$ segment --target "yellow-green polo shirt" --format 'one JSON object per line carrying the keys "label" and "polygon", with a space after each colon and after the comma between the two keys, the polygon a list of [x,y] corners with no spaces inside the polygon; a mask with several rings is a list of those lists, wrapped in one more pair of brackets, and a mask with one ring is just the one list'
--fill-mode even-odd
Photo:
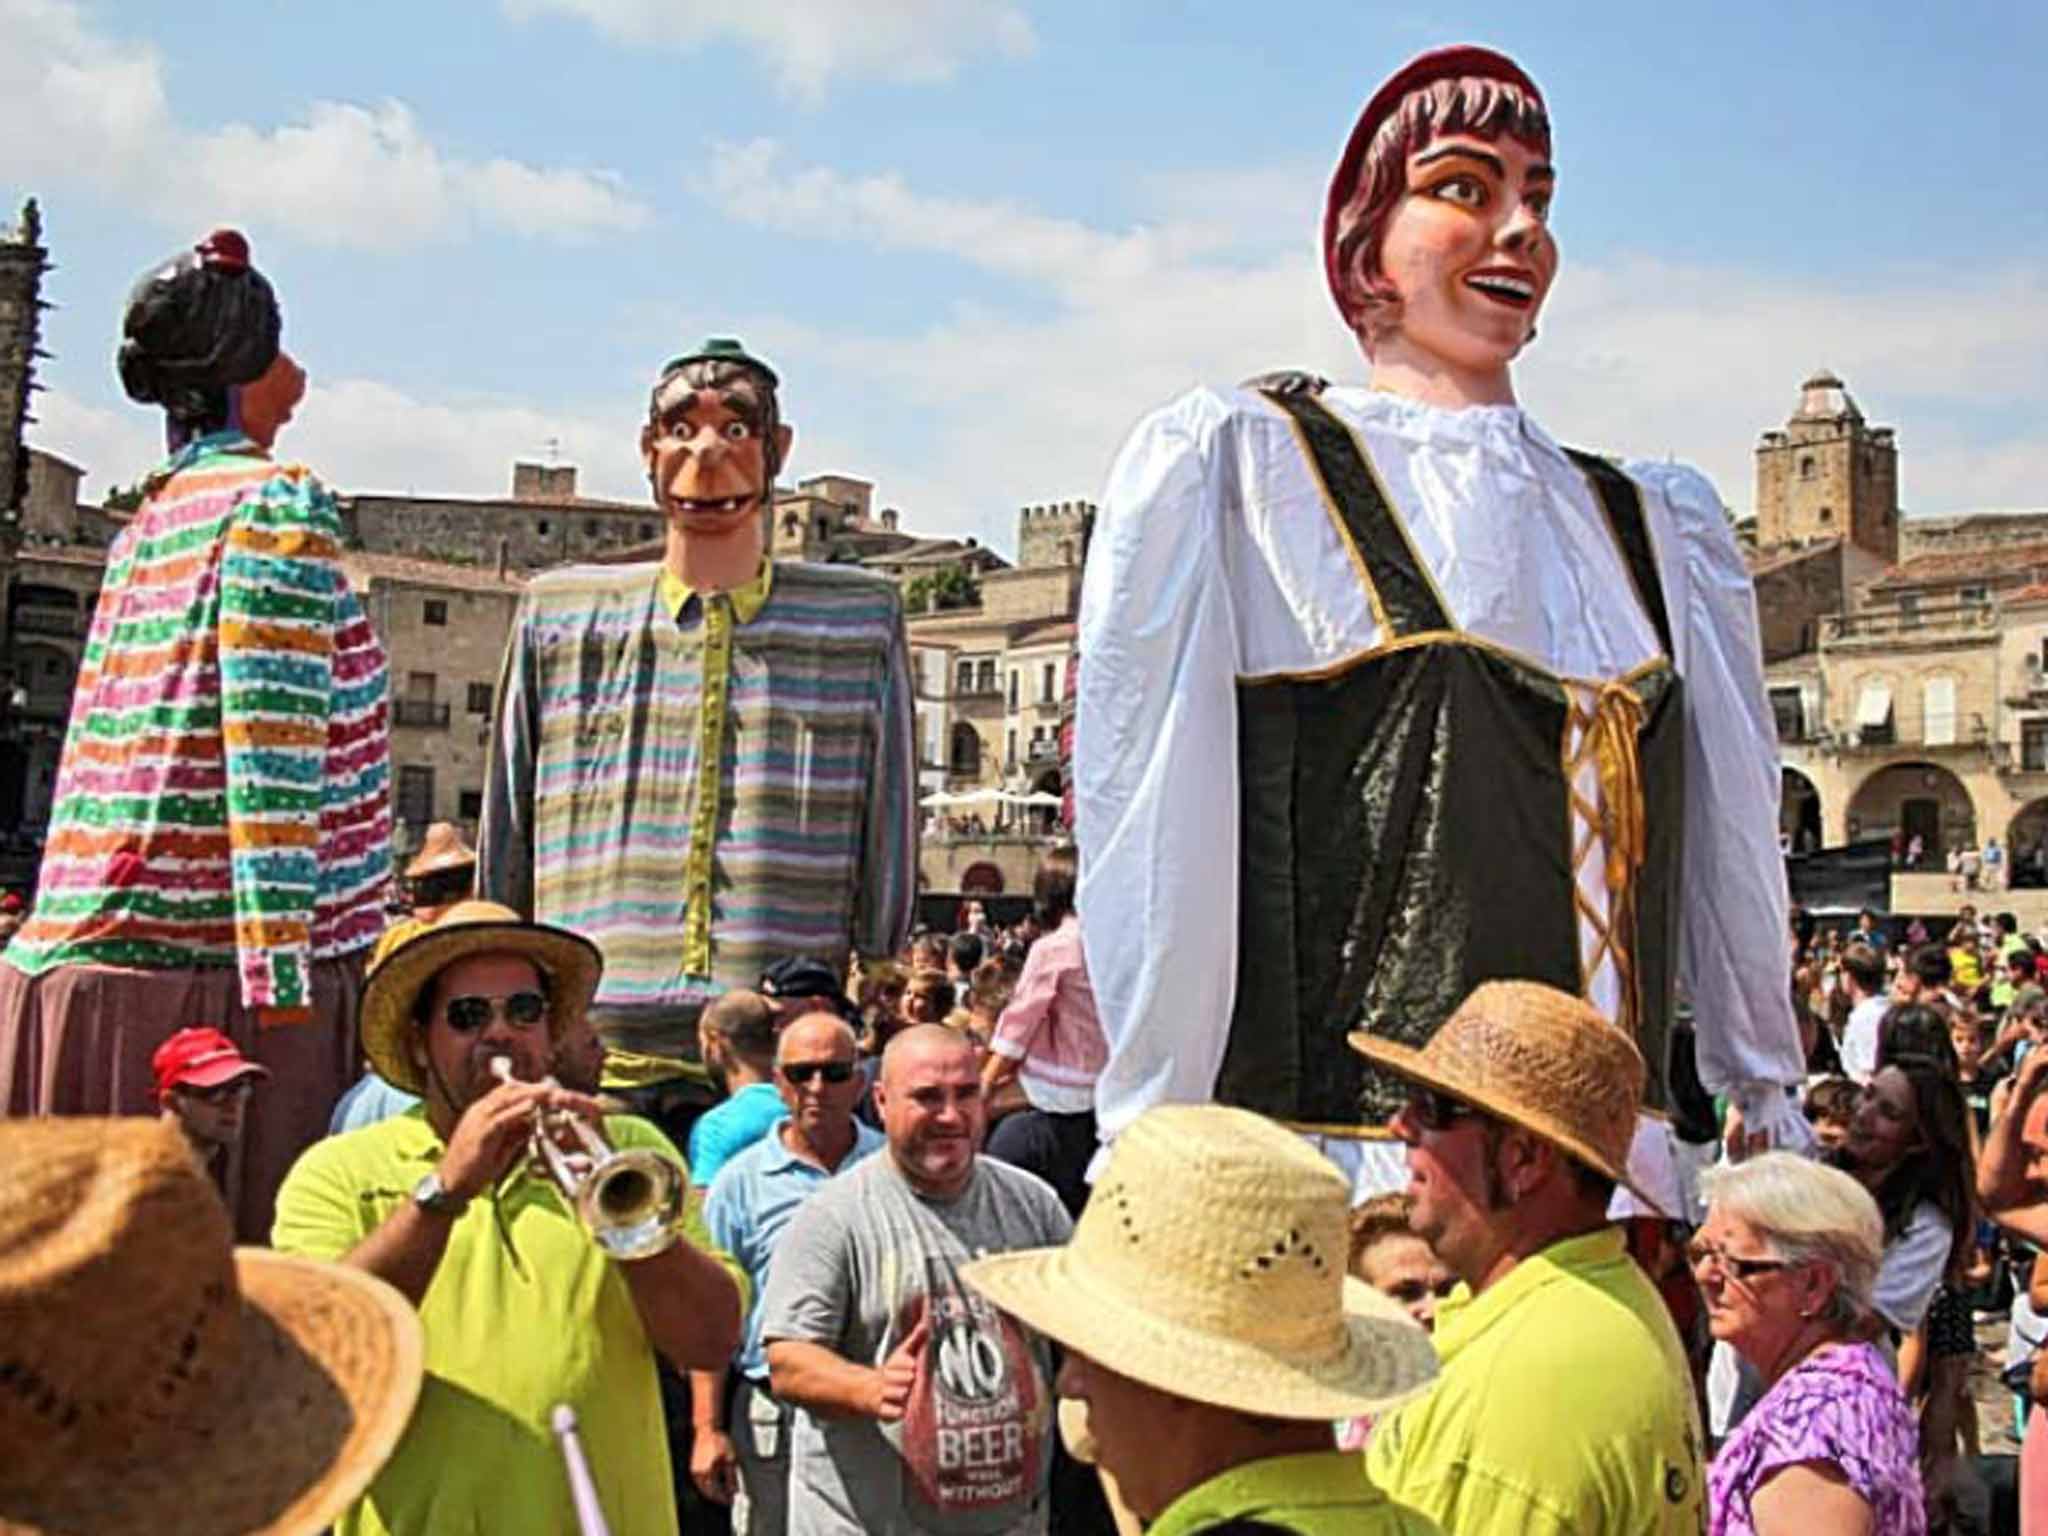
{"label": "yellow-green polo shirt", "polygon": [[1366,1454],[1369,1474],[1395,1500],[1419,1510],[1460,1536],[1694,1536],[1705,1529],[1703,1442],[1690,1378],[1678,1337],[1659,1295],[1625,1251],[1622,1232],[1612,1227],[1554,1245],[1520,1264],[1478,1297],[1462,1284],[1438,1309],[1434,1337],[1443,1369],[1431,1391],[1379,1421]]}
{"label": "yellow-green polo shirt", "polygon": [[[424,1327],[426,1376],[417,1408],[400,1445],[361,1501],[335,1527],[338,1536],[557,1536],[577,1528],[549,1415],[558,1402],[573,1405],[613,1536],[675,1536],[677,1520],[652,1348],[618,1267],[594,1246],[551,1182],[522,1171],[497,1194],[477,1197],[458,1218],[419,1310]],[[421,1108],[315,1144],[298,1160],[279,1193],[273,1243],[281,1251],[338,1261],[404,1203],[445,1150]],[[604,1130],[615,1148],[647,1147],[678,1156],[663,1134],[642,1119],[607,1117]],[[710,1242],[694,1189],[687,1205],[683,1238],[720,1259],[739,1285],[743,1312],[749,1287],[743,1270]]]}
{"label": "yellow-green polo shirt", "polygon": [[1180,1495],[1148,1528],[1148,1536],[1188,1536],[1236,1520],[1258,1521],[1304,1536],[1441,1536],[1435,1523],[1419,1512],[1393,1503],[1369,1481],[1358,1457],[1335,1450],[1273,1457],[1237,1466]]}

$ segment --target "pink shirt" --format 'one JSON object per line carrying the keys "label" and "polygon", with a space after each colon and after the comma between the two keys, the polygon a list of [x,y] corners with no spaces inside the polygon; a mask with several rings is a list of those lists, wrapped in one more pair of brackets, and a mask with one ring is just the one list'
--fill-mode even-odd
{"label": "pink shirt", "polygon": [[1078,917],[1070,913],[1056,930],[1041,937],[1030,949],[1010,1002],[999,1019],[990,1045],[994,1053],[1020,1062],[1019,1083],[1027,1101],[1042,1112],[1068,1114],[1093,1111],[1095,1082],[1107,1059],[1107,1049],[1085,963]]}

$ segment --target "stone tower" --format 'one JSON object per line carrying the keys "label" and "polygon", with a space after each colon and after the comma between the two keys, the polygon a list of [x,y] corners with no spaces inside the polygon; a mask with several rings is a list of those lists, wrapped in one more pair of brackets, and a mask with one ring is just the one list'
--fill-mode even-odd
{"label": "stone tower", "polygon": [[1017,564],[1019,568],[1040,568],[1081,565],[1084,555],[1087,535],[1096,510],[1093,504],[1081,500],[1022,507],[1019,520]]}
{"label": "stone tower", "polygon": [[35,360],[43,355],[38,346],[40,311],[46,307],[40,297],[41,279],[49,264],[42,244],[39,208],[32,197],[24,206],[19,228],[0,231],[0,521],[11,522],[17,515],[27,488],[28,458],[24,435],[32,418],[28,410]]}
{"label": "stone tower", "polygon": [[1840,379],[1824,369],[1803,382],[1799,404],[1783,429],[1764,432],[1756,451],[1756,531],[1759,548],[1769,550],[1838,537],[1892,564],[1898,557],[1899,527],[1896,442],[1892,428],[1870,427]]}

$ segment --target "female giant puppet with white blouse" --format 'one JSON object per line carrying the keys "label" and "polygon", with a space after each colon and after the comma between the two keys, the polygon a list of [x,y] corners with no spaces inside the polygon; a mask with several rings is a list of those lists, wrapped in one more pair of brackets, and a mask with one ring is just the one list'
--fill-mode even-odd
{"label": "female giant puppet with white blouse", "polygon": [[1096,525],[1082,603],[1075,769],[1085,950],[1112,1054],[1097,1091],[1105,1138],[1157,1101],[1218,1099],[1339,1137],[1387,1120],[1399,1102],[1344,1040],[1357,1027],[1419,1045],[1481,980],[1535,978],[1586,996],[1664,1063],[1680,979],[1694,1003],[1699,1077],[1780,1143],[1804,1140],[1785,1089],[1803,1070],[1786,985],[1786,887],[1775,831],[1781,770],[1761,670],[1753,591],[1720,501],[1702,475],[1676,464],[1615,464],[1559,445],[1517,405],[1510,376],[1556,274],[1549,125],[1539,90],[1512,60],[1463,46],[1424,54],[1379,88],[1353,131],[1328,193],[1322,245],[1330,291],[1371,366],[1367,384],[1310,391],[1193,391],[1141,421],[1117,458]]}

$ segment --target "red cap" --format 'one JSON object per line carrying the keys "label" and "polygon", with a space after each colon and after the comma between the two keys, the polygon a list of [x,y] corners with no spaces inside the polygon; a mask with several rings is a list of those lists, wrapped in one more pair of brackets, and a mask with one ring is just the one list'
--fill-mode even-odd
{"label": "red cap", "polygon": [[23,900],[17,892],[8,891],[0,895],[0,912],[9,913],[19,912],[23,910]]}
{"label": "red cap", "polygon": [[1367,150],[1382,124],[1408,93],[1444,79],[1469,78],[1489,79],[1513,84],[1542,104],[1542,94],[1525,72],[1508,57],[1481,45],[1452,45],[1425,52],[1398,69],[1371,97],[1352,131],[1329,186],[1322,229],[1322,243],[1327,283],[1334,299],[1340,292],[1335,257],[1337,217],[1355,190]]}
{"label": "red cap", "polygon": [[268,1069],[247,1059],[224,1033],[211,1027],[190,1027],[172,1034],[153,1055],[157,1097],[161,1102],[173,1086],[212,1087],[246,1076],[268,1077]]}
{"label": "red cap", "polygon": [[239,231],[229,228],[221,228],[210,233],[195,248],[205,266],[222,270],[240,272],[249,267],[249,248],[247,240]]}

